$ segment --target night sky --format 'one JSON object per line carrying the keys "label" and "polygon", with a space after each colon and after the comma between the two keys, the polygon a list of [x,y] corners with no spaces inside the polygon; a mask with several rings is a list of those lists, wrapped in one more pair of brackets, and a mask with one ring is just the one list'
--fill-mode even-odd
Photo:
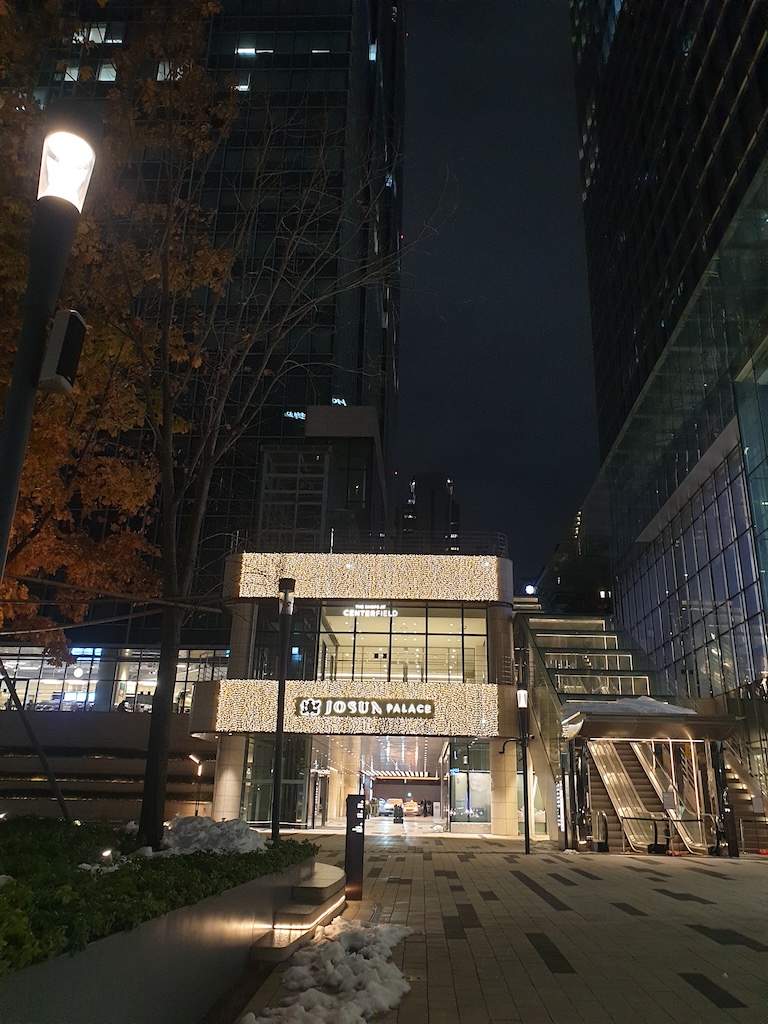
{"label": "night sky", "polygon": [[589,488],[598,464],[578,161],[578,147],[567,0],[409,0],[404,185],[406,243],[419,235],[421,224],[439,204],[447,179],[454,209],[435,237],[424,238],[404,262],[400,331],[400,382],[397,466],[401,493],[414,472],[440,472],[453,477],[463,529],[507,533],[518,582],[538,576]]}

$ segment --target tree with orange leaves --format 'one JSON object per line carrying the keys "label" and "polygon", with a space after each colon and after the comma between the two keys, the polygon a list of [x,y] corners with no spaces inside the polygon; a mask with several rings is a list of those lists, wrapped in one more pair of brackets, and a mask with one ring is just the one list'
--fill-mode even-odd
{"label": "tree with orange leaves", "polygon": [[[100,331],[97,345],[92,330],[86,342],[73,398],[51,395],[39,398],[22,479],[6,573],[0,585],[0,627],[20,641],[43,646],[55,661],[68,656],[63,624],[82,622],[90,604],[86,595],[95,591],[133,593],[145,599],[157,593],[158,585],[146,558],[153,552],[145,533],[146,519],[154,514],[157,473],[156,464],[128,441],[129,432],[143,423],[143,410],[135,386],[137,367],[134,355],[119,332]],[[4,157],[0,169],[0,292],[4,314],[0,329],[0,387],[7,388],[20,326],[20,313],[26,275],[26,256],[35,197],[43,132],[43,116],[33,98],[36,72],[47,40],[73,28],[59,16],[59,3],[46,2],[26,11],[4,5],[0,12],[0,125]],[[92,248],[93,224],[82,224],[72,266]],[[73,301],[83,284],[70,272],[62,293],[63,305]],[[53,592],[43,584],[48,579],[64,585]]]}

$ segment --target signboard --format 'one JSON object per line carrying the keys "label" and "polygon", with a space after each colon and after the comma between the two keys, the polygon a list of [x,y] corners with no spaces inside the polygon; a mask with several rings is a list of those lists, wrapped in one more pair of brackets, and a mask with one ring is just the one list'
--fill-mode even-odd
{"label": "signboard", "polygon": [[364,604],[357,604],[352,607],[345,608],[343,611],[343,616],[356,618],[363,617],[374,617],[395,618],[399,614],[397,610],[390,610],[387,604],[381,603],[366,603]]}
{"label": "signboard", "polygon": [[309,696],[297,698],[295,704],[296,715],[301,718],[320,718],[331,716],[373,718],[434,718],[434,702],[406,700],[394,698],[379,699],[359,698],[333,698]]}
{"label": "signboard", "polygon": [[345,895],[348,900],[361,900],[363,888],[365,799],[363,795],[347,795],[346,803],[347,824],[345,850],[345,866],[346,880]]}

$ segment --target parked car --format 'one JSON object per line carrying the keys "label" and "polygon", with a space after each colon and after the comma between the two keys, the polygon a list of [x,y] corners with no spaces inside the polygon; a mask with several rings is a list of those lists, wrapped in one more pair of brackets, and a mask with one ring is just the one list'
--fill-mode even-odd
{"label": "parked car", "polygon": [[379,804],[380,802],[379,816],[394,816],[395,806],[403,806],[403,800],[396,798],[391,798],[387,800],[380,799]]}

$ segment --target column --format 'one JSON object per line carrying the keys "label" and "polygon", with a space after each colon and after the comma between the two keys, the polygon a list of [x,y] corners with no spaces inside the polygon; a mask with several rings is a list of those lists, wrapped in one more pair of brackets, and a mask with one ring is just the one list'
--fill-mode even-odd
{"label": "column", "polygon": [[[216,821],[234,819],[240,817],[247,735],[220,735],[218,745],[211,817]],[[240,601],[233,605],[232,625],[227,673],[228,678],[248,678],[251,668],[252,634],[257,616],[257,605],[255,601]]]}
{"label": "column", "polygon": [[518,839],[517,772],[517,742],[508,742],[504,754],[500,753],[503,743],[502,739],[497,738],[490,740],[491,791],[491,830],[493,834]]}
{"label": "column", "polygon": [[246,735],[228,735],[219,737],[211,817],[216,821],[238,818],[240,814],[240,809],[247,739]]}

